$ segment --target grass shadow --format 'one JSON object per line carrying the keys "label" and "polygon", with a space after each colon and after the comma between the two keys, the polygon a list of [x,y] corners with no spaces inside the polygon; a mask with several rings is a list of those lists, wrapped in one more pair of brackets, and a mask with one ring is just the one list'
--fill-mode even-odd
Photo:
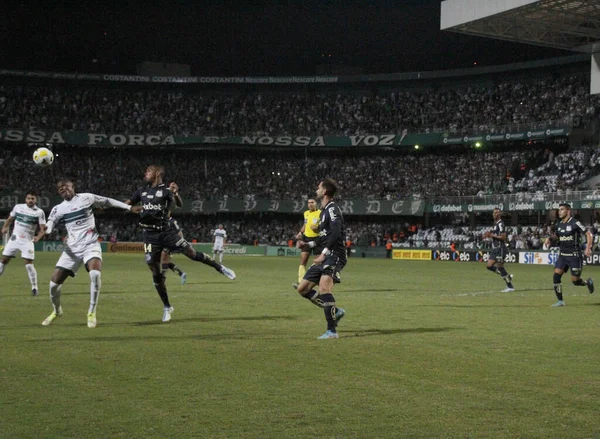
{"label": "grass shadow", "polygon": [[391,329],[365,329],[357,331],[339,331],[345,338],[349,338],[353,337],[356,338],[360,337],[381,336],[403,334],[413,334],[436,333],[465,329],[461,327],[443,327],[441,328],[413,328]]}

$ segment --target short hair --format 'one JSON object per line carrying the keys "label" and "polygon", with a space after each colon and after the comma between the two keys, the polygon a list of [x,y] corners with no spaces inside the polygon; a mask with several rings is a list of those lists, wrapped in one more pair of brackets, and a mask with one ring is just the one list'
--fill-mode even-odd
{"label": "short hair", "polygon": [[61,178],[57,183],[56,185],[59,186],[63,184],[70,183],[73,185],[74,185],[73,181],[71,179],[67,178]]}
{"label": "short hair", "polygon": [[571,210],[571,205],[567,203],[560,203],[559,205],[559,209],[560,207],[564,207],[568,210]]}
{"label": "short hair", "polygon": [[164,178],[165,174],[165,170],[164,166],[160,165],[153,164],[148,167],[150,167],[154,168],[158,171],[161,178]]}
{"label": "short hair", "polygon": [[322,180],[321,184],[322,186],[325,190],[325,194],[333,198],[335,195],[337,191],[337,182],[334,180],[330,178],[325,178],[327,179]]}
{"label": "short hair", "polygon": [[26,192],[26,197],[27,195],[31,195],[37,197],[38,197],[38,195],[37,191],[36,191],[32,189],[31,189]]}

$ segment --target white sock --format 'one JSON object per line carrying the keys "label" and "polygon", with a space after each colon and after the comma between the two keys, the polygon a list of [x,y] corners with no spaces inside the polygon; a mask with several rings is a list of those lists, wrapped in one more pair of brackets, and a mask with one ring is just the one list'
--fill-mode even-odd
{"label": "white sock", "polygon": [[214,260],[218,259],[216,257],[217,255],[214,251],[212,256],[213,260]]}
{"label": "white sock", "polygon": [[37,276],[37,272],[33,264],[25,264],[25,265],[32,288],[37,290],[38,289]]}
{"label": "white sock", "polygon": [[219,255],[219,260],[222,265],[223,259],[223,253],[222,251]]}
{"label": "white sock", "polygon": [[90,285],[90,305],[88,313],[95,313],[99,295],[101,286],[101,272],[98,270],[90,270],[89,274],[91,282]]}
{"label": "white sock", "polygon": [[1,276],[4,270],[5,264],[4,264],[0,262],[0,274]]}
{"label": "white sock", "polygon": [[54,309],[55,312],[58,313],[61,305],[60,302],[61,291],[62,284],[57,284],[51,281],[49,290],[50,292],[50,296]]}

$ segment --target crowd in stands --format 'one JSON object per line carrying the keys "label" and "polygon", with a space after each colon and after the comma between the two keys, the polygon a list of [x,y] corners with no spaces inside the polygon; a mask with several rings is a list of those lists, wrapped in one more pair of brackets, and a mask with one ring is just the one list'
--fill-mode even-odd
{"label": "crowd in stands", "polygon": [[385,199],[426,198],[445,196],[468,196],[523,192],[529,194],[575,190],[588,178],[599,173],[600,151],[592,149],[560,154],[532,148],[511,151],[425,152],[366,152],[330,151],[312,152],[308,156],[280,150],[164,150],[108,149],[58,147],[55,163],[46,169],[32,165],[31,156],[34,147],[13,146],[0,148],[0,193],[19,193],[31,187],[47,195],[55,195],[55,181],[64,176],[71,177],[79,190],[124,198],[129,197],[136,188],[143,185],[143,174],[148,164],[157,163],[165,165],[167,180],[177,182],[187,200],[234,199],[305,199],[313,196],[318,182],[323,178],[334,176],[340,184],[339,198]]}
{"label": "crowd in stands", "polygon": [[[589,74],[548,78],[542,77],[524,82],[478,82],[465,87],[403,90],[274,92],[202,92],[191,89],[157,89],[109,88],[82,81],[68,87],[0,82],[0,128],[70,130],[109,133],[236,136],[279,135],[346,135],[412,132],[503,132],[507,125],[561,120],[598,115],[600,98],[589,95]],[[325,177],[336,177],[341,188],[338,198],[388,199],[448,197],[499,194],[521,194],[525,200],[534,200],[545,192],[565,193],[579,189],[586,180],[600,173],[600,149],[588,148],[569,152],[532,147],[509,150],[490,149],[485,151],[446,148],[415,151],[332,150],[308,148],[308,152],[282,149],[261,149],[101,148],[55,145],[56,161],[50,168],[34,167],[30,157],[37,145],[3,143],[0,149],[0,194],[24,195],[25,190],[34,189],[45,195],[55,195],[55,182],[64,176],[74,179],[76,190],[126,199],[143,183],[142,178],[147,165],[157,163],[166,166],[166,181],[177,181],[185,201],[217,199],[305,199],[313,196],[318,182]],[[382,246],[391,240],[395,246],[445,248],[454,242],[465,248],[485,248],[489,243],[481,238],[484,228],[454,227],[428,228],[390,221],[358,221],[348,217],[348,237],[354,244]],[[299,221],[291,219],[249,217],[226,225],[232,243],[286,245],[299,229]],[[102,223],[101,232],[105,240],[140,241],[142,235],[133,217],[107,218]],[[510,243],[513,248],[540,248],[548,232],[542,228],[511,229]],[[215,224],[190,216],[180,219],[188,237],[199,242],[210,242]]]}
{"label": "crowd in stands", "polygon": [[471,132],[475,131],[502,132],[501,127],[513,124],[553,121],[592,116],[598,112],[599,97],[589,95],[589,74],[559,77],[542,77],[525,82],[474,83],[460,88],[434,88],[403,90],[304,92],[200,92],[189,89],[145,90],[106,88],[83,81],[66,87],[23,85],[6,82],[0,85],[0,126],[4,128],[69,130],[110,133],[237,136],[250,135],[347,135],[433,131],[450,132]]}

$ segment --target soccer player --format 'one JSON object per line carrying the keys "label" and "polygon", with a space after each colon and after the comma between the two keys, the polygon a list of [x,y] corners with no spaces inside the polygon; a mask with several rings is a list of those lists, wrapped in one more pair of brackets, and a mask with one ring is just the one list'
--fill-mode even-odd
{"label": "soccer player", "polygon": [[[315,199],[309,199],[307,203],[309,209],[304,212],[304,221],[301,229],[296,236],[297,240],[307,243],[315,240],[319,235],[319,219],[321,214],[321,210],[317,208],[317,204]],[[306,266],[311,253],[316,254],[319,250],[316,248],[308,248],[306,247],[302,249],[300,259],[301,259],[298,271],[298,283],[292,284],[295,289],[303,278],[306,272]]]}
{"label": "soccer player", "polygon": [[223,259],[224,247],[226,242],[227,234],[222,224],[219,224],[217,230],[216,228],[213,234],[213,259],[216,259],[216,255],[219,254],[219,261],[222,265]]}
{"label": "soccer player", "polygon": [[133,207],[114,199],[87,193],[76,194],[72,180],[64,179],[57,182],[57,191],[64,201],[53,208],[49,216],[46,230],[46,234],[50,234],[58,223],[63,222],[68,234],[65,249],[62,253],[57,263],[50,282],[50,296],[54,310],[41,324],[47,326],[63,314],[61,303],[61,289],[64,282],[69,276],[74,277],[83,262],[89,274],[90,280],[90,304],[87,316],[87,326],[94,329],[97,323],[96,312],[101,284],[102,256],[101,247],[98,239],[93,208],[108,208],[113,207],[137,213],[142,209],[138,207]]}
{"label": "soccer player", "polygon": [[[31,285],[31,291],[33,296],[37,296],[38,292],[37,273],[33,263],[35,258],[34,247],[34,243],[38,242],[43,236],[45,232],[46,219],[45,214],[37,205],[37,196],[35,192],[30,190],[26,195],[24,204],[18,204],[14,206],[2,228],[2,235],[9,233],[11,224],[14,222],[14,228],[9,240],[5,247],[0,260],[0,276],[4,271],[5,267],[16,254],[20,251]],[[39,230],[37,234],[35,232],[39,225]]]}
{"label": "soccer player", "polygon": [[[186,282],[187,278],[187,274],[181,270],[178,266],[173,263],[171,258],[173,253],[177,252],[177,250],[171,250],[164,248],[161,255],[161,263],[163,275],[165,275],[167,269],[170,269],[180,277],[180,281],[183,286]],[[183,238],[183,233],[177,221],[172,217],[169,220],[169,225],[172,230],[175,230],[180,237]]]}
{"label": "soccer player", "polygon": [[178,185],[171,185],[171,191],[163,182],[165,171],[163,166],[151,165],[145,171],[144,181],[149,184],[138,189],[126,203],[133,205],[142,202],[142,207],[139,223],[144,233],[144,246],[146,262],[152,273],[155,287],[164,305],[162,321],[167,322],[171,320],[171,315],[174,310],[170,303],[165,281],[165,277],[161,269],[161,256],[163,249],[172,250],[178,250],[190,259],[211,266],[220,273],[232,280],[236,277],[234,272],[201,252],[197,252],[189,243],[174,230],[169,227],[170,213],[174,203],[178,203],[182,200],[178,195]]}
{"label": "soccer player", "polygon": [[593,239],[591,232],[585,228],[582,223],[572,217],[571,206],[566,203],[560,203],[558,213],[560,220],[556,227],[555,235],[558,239],[559,251],[559,256],[555,264],[553,279],[554,283],[554,290],[558,301],[551,306],[556,307],[562,307],[566,305],[563,299],[561,280],[563,274],[570,268],[572,283],[576,286],[586,286],[591,295],[594,291],[594,284],[592,278],[588,278],[586,282],[581,279],[582,269],[582,259],[581,249],[583,236],[585,235],[586,241],[585,256],[589,257],[591,254]]}
{"label": "soccer player", "polygon": [[492,239],[492,251],[489,257],[486,268],[492,272],[501,276],[504,280],[506,284],[506,288],[501,292],[510,292],[514,291],[514,287],[512,283],[513,274],[508,274],[503,264],[507,254],[507,235],[506,230],[500,209],[496,208],[493,211],[494,226],[491,231],[486,231],[485,236]]}
{"label": "soccer player", "polygon": [[[316,193],[322,207],[319,224],[319,236],[316,240],[305,242],[301,240],[296,243],[299,248],[313,248],[318,247],[322,248],[321,253],[316,257],[297,288],[299,294],[324,310],[327,326],[326,332],[317,339],[330,339],[339,338],[337,331],[337,324],[345,314],[345,310],[336,307],[336,303],[332,291],[335,284],[341,282],[340,273],[348,261],[345,246],[345,229],[343,216],[341,211],[334,201],[334,197],[337,190],[337,184],[333,179],[327,178],[320,182]],[[319,285],[319,293],[314,289],[315,285]]]}

